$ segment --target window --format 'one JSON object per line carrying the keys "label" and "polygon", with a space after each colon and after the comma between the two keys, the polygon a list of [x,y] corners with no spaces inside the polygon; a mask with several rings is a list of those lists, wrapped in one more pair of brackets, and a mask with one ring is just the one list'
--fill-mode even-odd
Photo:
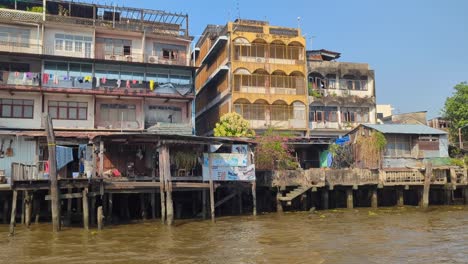
{"label": "window", "polygon": [[65,51],[73,51],[73,41],[69,40],[66,40],[65,43]]}
{"label": "window", "polygon": [[55,42],[55,50],[59,51],[63,50],[64,41],[61,39],[56,39]]}
{"label": "window", "polygon": [[75,52],[82,52],[83,48],[83,42],[78,41],[76,42],[75,43]]}
{"label": "window", "polygon": [[33,100],[11,99],[0,99],[0,117],[5,118],[19,118],[32,119],[33,117],[33,110],[34,102]]}
{"label": "window", "polygon": [[387,141],[387,145],[385,151],[385,156],[392,157],[407,157],[411,156],[411,137],[407,135],[389,135],[387,136],[386,137]]}
{"label": "window", "polygon": [[49,101],[48,106],[48,112],[52,119],[69,120],[87,120],[87,114],[88,104],[85,102],[78,102],[56,101]]}
{"label": "window", "polygon": [[338,120],[337,115],[338,117],[337,111],[338,111],[337,107],[331,106],[310,106],[309,113],[309,121],[312,122],[338,122]]}
{"label": "window", "polygon": [[368,108],[354,107],[342,107],[341,110],[342,122],[357,123],[364,123],[369,122],[369,110]]}
{"label": "window", "polygon": [[30,34],[31,30],[27,29],[22,29],[10,27],[6,27],[0,26],[0,44],[5,45],[13,45],[21,47],[29,47],[30,38]]}
{"label": "window", "polygon": [[173,60],[177,59],[177,57],[178,51],[176,50],[163,49],[162,52],[164,60],[165,59]]}
{"label": "window", "polygon": [[130,40],[121,39],[105,38],[99,38],[95,40],[99,43],[104,43],[104,49],[105,55],[131,55],[131,49],[132,41]]}
{"label": "window", "polygon": [[100,109],[100,116],[102,121],[115,122],[121,122],[119,121],[128,122],[136,121],[136,105],[132,104],[101,104]]}
{"label": "window", "polygon": [[419,136],[418,143],[419,150],[430,151],[438,151],[439,149],[439,137],[437,136],[432,135],[429,135],[425,136]]}

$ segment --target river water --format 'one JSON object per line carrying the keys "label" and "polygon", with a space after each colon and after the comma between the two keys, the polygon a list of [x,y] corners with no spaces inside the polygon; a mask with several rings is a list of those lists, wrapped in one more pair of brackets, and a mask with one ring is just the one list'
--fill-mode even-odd
{"label": "river water", "polygon": [[209,221],[177,221],[174,227],[163,226],[158,222],[148,222],[125,225],[107,226],[105,230],[99,232],[95,230],[85,231],[80,228],[68,228],[56,235],[52,234],[50,224],[33,225],[29,230],[19,225],[16,237],[8,237],[8,226],[0,226],[0,263],[201,263],[468,263],[468,207],[464,206],[431,207],[429,211],[411,207],[371,209],[367,208],[330,210],[326,211],[285,213],[280,215],[275,213],[254,216],[221,217],[214,225]]}

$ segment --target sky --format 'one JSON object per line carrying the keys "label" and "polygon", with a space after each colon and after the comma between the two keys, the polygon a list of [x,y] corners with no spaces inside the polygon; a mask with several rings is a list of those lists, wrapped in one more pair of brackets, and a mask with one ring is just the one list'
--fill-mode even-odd
{"label": "sky", "polygon": [[339,61],[368,63],[375,71],[376,81],[376,96],[378,104],[391,104],[394,108],[394,113],[401,113],[428,110],[428,118],[439,116],[443,107],[445,99],[453,93],[453,87],[458,83],[468,80],[468,0],[395,0],[387,1],[365,0],[297,0],[293,1],[265,0],[172,0],[168,1],[154,0],[117,0],[111,1],[93,0],[102,4],[114,3],[118,5],[187,13],[189,17],[190,34],[195,36],[201,34],[207,24],[224,24],[239,17],[245,19],[268,20],[271,25],[293,27],[298,27],[298,17],[301,17],[299,25],[308,42],[308,49],[326,49],[343,53]]}

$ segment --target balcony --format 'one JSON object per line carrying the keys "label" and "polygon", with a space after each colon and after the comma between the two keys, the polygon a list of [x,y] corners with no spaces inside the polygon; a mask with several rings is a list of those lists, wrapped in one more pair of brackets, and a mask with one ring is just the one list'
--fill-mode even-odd
{"label": "balcony", "polygon": [[95,58],[98,59],[112,61],[134,62],[144,63],[144,57],[142,53],[135,53],[133,52],[129,54],[106,53],[102,50],[96,50]]}
{"label": "balcony", "polygon": [[42,48],[42,46],[38,44],[29,44],[32,42],[37,40],[29,40],[31,41],[25,43],[11,42],[0,41],[0,52],[20,53],[20,54],[24,53],[33,54],[41,54]]}
{"label": "balcony", "polygon": [[0,20],[10,22],[25,22],[38,23],[42,21],[43,17],[43,13],[31,12],[19,10],[0,8]]}
{"label": "balcony", "polygon": [[5,71],[1,72],[0,70],[0,85],[13,86],[31,86],[36,87],[40,86],[41,78],[41,74],[36,72],[19,72]]}
{"label": "balcony", "polygon": [[305,63],[304,56],[304,48],[299,46],[288,46],[284,45],[255,43],[249,44],[234,44],[234,60],[243,62],[256,63],[267,64],[265,63],[276,64],[293,65]]}
{"label": "balcony", "polygon": [[234,91],[236,92],[258,94],[285,95],[305,95],[304,77],[300,76],[290,76],[255,74],[250,75],[244,74],[234,74]]}
{"label": "balcony", "polygon": [[186,57],[184,53],[182,56],[176,57],[166,56],[168,55],[163,54],[163,52],[159,52],[157,53],[153,53],[153,55],[145,55],[145,59],[144,62],[152,64],[176,65],[181,66],[188,66],[187,58]]}

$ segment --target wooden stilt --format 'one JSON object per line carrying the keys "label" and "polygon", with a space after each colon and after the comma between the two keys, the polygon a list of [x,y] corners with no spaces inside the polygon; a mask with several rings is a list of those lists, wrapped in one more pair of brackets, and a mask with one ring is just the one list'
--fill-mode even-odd
{"label": "wooden stilt", "polygon": [[28,228],[30,227],[31,223],[32,205],[31,200],[31,196],[32,196],[27,190],[25,193],[25,223]]}
{"label": "wooden stilt", "polygon": [[4,197],[3,210],[3,224],[7,224],[8,222],[9,201],[8,201],[7,197]]}
{"label": "wooden stilt", "polygon": [[444,189],[445,193],[445,203],[446,205],[450,205],[451,204],[452,196],[452,191],[454,191],[450,188],[452,187],[447,187]]}
{"label": "wooden stilt", "polygon": [[238,198],[239,202],[238,200],[239,206],[239,214],[242,215],[243,213],[243,204],[242,195],[242,191],[240,188],[238,191]]}
{"label": "wooden stilt", "polygon": [[160,194],[161,214],[161,221],[164,225],[166,222],[166,208],[165,187],[165,181],[166,183],[165,176],[166,172],[164,171],[166,170],[165,165],[165,156],[164,158],[165,152],[165,148],[166,147],[162,146],[159,149],[159,174],[160,190]]}
{"label": "wooden stilt", "polygon": [[163,181],[165,189],[166,194],[165,201],[165,212],[168,225],[172,225],[174,218],[174,210],[172,196],[172,183],[170,167],[170,163],[169,150],[167,145],[163,142],[162,146],[160,148],[159,159],[160,157],[160,171],[162,176],[163,174],[164,181]]}
{"label": "wooden stilt", "polygon": [[349,209],[353,209],[354,205],[353,204],[354,200],[353,202],[353,190],[351,189],[346,189],[347,203],[347,208]]}
{"label": "wooden stilt", "polygon": [[203,219],[206,219],[207,217],[207,197],[206,193],[207,191],[208,190],[204,189],[202,191],[202,215]]}
{"label": "wooden stilt", "polygon": [[152,212],[151,210],[152,215],[152,219],[156,219],[156,194],[154,190],[151,194],[151,199],[150,204],[151,202],[151,206]]}
{"label": "wooden stilt", "polygon": [[[67,225],[70,225],[71,224],[72,208],[72,199],[67,199],[67,208],[66,219]],[[72,188],[68,188],[68,193],[71,194],[72,192]]]}
{"label": "wooden stilt", "polygon": [[212,179],[211,178],[209,182],[210,190],[210,203],[211,221],[214,222],[215,222],[215,206],[214,189],[214,183]]}
{"label": "wooden stilt", "polygon": [[396,193],[397,191],[397,206],[404,206],[404,190],[400,188],[397,188]]}
{"label": "wooden stilt", "polygon": [[464,193],[464,201],[465,205],[468,204],[468,187],[465,187],[463,191]]}
{"label": "wooden stilt", "polygon": [[373,188],[371,191],[371,207],[373,208],[377,208],[378,206],[378,193],[376,188]]}
{"label": "wooden stilt", "polygon": [[82,198],[83,216],[83,226],[85,230],[89,230],[89,217],[88,198],[88,190],[89,189],[85,188],[84,189],[82,192]]}
{"label": "wooden stilt", "polygon": [[326,186],[325,188],[323,188],[321,192],[322,196],[322,208],[325,210],[329,209],[329,192]]}
{"label": "wooden stilt", "polygon": [[50,188],[51,202],[53,229],[54,232],[58,232],[60,229],[60,202],[59,198],[60,194],[60,191],[58,187],[57,171],[56,164],[56,152],[55,137],[53,129],[52,120],[48,114],[45,112],[43,117],[44,123],[44,127],[47,134],[48,149],[49,163],[49,172]]}
{"label": "wooden stilt", "polygon": [[92,195],[90,203],[91,204],[90,215],[90,224],[94,226],[96,223],[96,197]]}
{"label": "wooden stilt", "polygon": [[108,222],[110,223],[112,222],[113,208],[113,195],[114,194],[110,193],[108,195],[108,216],[107,214]]}
{"label": "wooden stilt", "polygon": [[33,207],[35,218],[35,224],[39,224],[41,208],[40,209],[41,203],[41,201],[38,196],[40,194],[36,193],[33,198]]}
{"label": "wooden stilt", "polygon": [[301,203],[302,209],[303,211],[307,211],[308,203],[308,196],[306,191],[305,193],[301,195]]}
{"label": "wooden stilt", "polygon": [[257,214],[257,204],[256,187],[256,183],[254,180],[252,183],[252,192],[253,208],[253,215],[256,216]]}
{"label": "wooden stilt", "polygon": [[17,196],[17,190],[13,190],[12,203],[11,213],[10,222],[10,226],[9,233],[12,237],[15,233],[16,219],[16,214]]}
{"label": "wooden stilt", "polygon": [[146,210],[145,201],[145,197],[144,193],[141,193],[140,196],[140,213],[143,220],[146,220]]}
{"label": "wooden stilt", "polygon": [[278,213],[282,213],[283,212],[283,208],[282,201],[278,198],[282,197],[281,191],[279,189],[277,192],[276,199],[276,203],[277,211]]}
{"label": "wooden stilt", "polygon": [[98,230],[102,230],[103,228],[103,219],[104,221],[103,207],[101,206],[99,206],[97,210],[97,222]]}
{"label": "wooden stilt", "polygon": [[430,162],[429,161],[426,165],[424,181],[423,193],[422,202],[422,207],[426,209],[429,205],[429,194],[430,186],[432,175],[432,163]]}
{"label": "wooden stilt", "polygon": [[26,193],[29,191],[24,191],[22,192],[21,209],[21,214],[20,223],[24,225],[25,223],[25,209]]}
{"label": "wooden stilt", "polygon": [[129,203],[129,194],[124,194],[123,197],[123,210],[124,216],[126,220],[130,220],[130,216]]}

